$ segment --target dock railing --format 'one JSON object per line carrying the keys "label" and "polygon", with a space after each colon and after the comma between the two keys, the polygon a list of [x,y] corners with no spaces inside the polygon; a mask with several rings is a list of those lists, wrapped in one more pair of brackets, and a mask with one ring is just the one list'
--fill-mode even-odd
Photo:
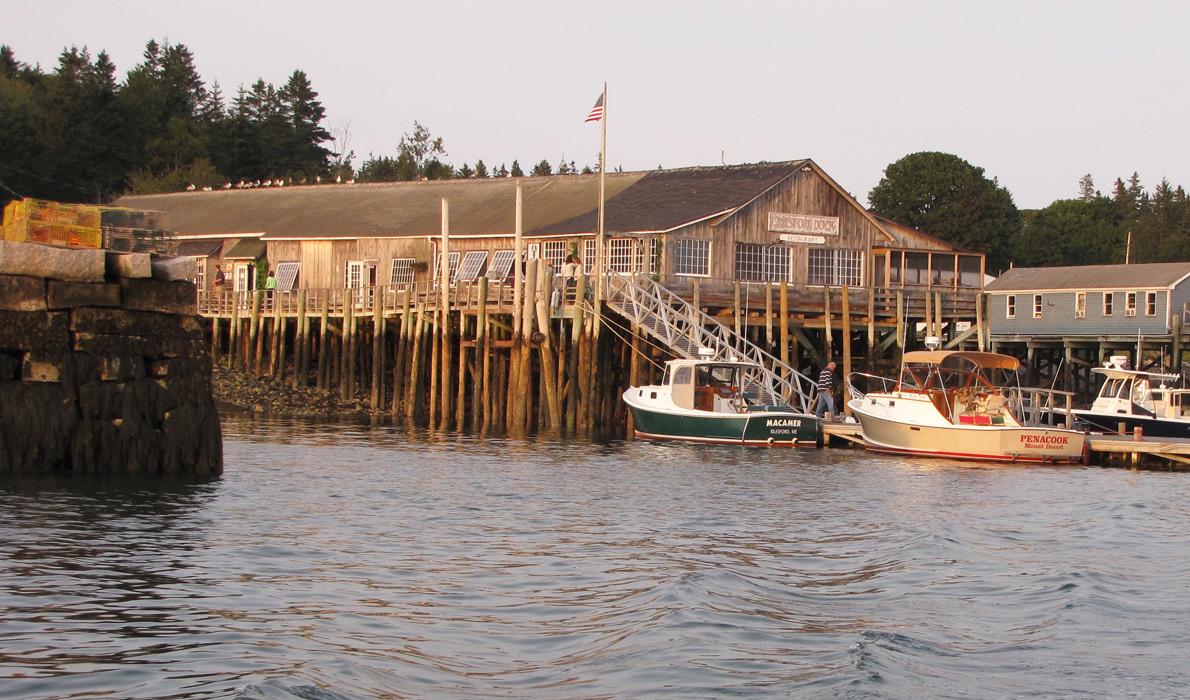
{"label": "dock railing", "polygon": [[1032,427],[1039,426],[1063,426],[1070,429],[1073,425],[1074,416],[1072,411],[1075,393],[1052,389],[1007,387],[1005,391],[1005,398],[1011,410],[1021,424]]}

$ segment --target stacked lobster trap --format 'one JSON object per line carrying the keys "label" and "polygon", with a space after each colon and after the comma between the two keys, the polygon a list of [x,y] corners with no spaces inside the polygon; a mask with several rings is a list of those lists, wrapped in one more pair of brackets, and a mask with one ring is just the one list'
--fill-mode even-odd
{"label": "stacked lobster trap", "polygon": [[168,227],[166,216],[163,212],[139,210],[116,207],[65,203],[27,198],[11,202],[4,208],[3,223],[3,240],[129,252],[154,253],[176,255],[178,247],[177,237]]}

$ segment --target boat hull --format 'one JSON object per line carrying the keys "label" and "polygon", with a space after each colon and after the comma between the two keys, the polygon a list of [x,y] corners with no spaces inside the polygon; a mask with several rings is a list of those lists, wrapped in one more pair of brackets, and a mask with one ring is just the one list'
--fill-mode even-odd
{"label": "boat hull", "polygon": [[1085,435],[1075,431],[1055,428],[1035,427],[915,424],[863,411],[863,402],[856,400],[849,405],[860,423],[865,447],[876,451],[969,460],[1041,463],[1078,463],[1084,460]]}
{"label": "boat hull", "polygon": [[1072,411],[1080,424],[1093,431],[1102,431],[1108,433],[1117,433],[1119,424],[1123,422],[1126,434],[1131,434],[1138,426],[1145,437],[1182,438],[1190,438],[1190,421],[1165,419],[1123,414],[1108,414],[1082,409],[1076,409]]}
{"label": "boat hull", "polygon": [[633,416],[635,435],[639,438],[653,440],[671,440],[703,443],[809,447],[819,446],[821,442],[821,425],[815,417],[793,412],[757,412],[732,415],[701,412],[707,415],[694,415],[696,412],[677,413],[654,410],[629,403]]}

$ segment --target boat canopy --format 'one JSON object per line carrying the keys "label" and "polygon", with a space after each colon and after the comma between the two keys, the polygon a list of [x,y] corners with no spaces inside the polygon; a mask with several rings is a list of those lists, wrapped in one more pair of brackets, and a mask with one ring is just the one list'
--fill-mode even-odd
{"label": "boat canopy", "polygon": [[907,364],[917,364],[940,365],[947,360],[955,359],[968,362],[979,368],[995,368],[1016,371],[1020,365],[1019,361],[1013,357],[996,353],[969,351],[958,351],[928,350],[926,351],[912,351],[904,353],[903,362]]}

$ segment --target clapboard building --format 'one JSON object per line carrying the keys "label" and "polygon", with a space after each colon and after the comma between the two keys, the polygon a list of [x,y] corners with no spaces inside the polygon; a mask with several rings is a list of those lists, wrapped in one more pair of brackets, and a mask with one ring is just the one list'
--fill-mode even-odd
{"label": "clapboard building", "polygon": [[[267,265],[278,272],[282,288],[324,289],[378,285],[405,285],[431,279],[441,227],[440,201],[449,201],[451,274],[461,282],[483,276],[499,284],[512,274],[516,183],[523,189],[523,227],[527,258],[543,257],[557,268],[573,253],[591,270],[595,262],[598,175],[311,186],[127,196],[120,205],[165,211],[187,250],[203,255],[207,290],[216,264],[221,264],[236,290],[251,288],[250,265]],[[903,287],[980,290],[983,277],[983,255],[959,249],[929,235],[871,214],[811,159],[770,163],[618,173],[606,175],[606,262],[613,272],[646,272],[677,286],[695,279],[755,282],[783,282],[800,286]]]}

